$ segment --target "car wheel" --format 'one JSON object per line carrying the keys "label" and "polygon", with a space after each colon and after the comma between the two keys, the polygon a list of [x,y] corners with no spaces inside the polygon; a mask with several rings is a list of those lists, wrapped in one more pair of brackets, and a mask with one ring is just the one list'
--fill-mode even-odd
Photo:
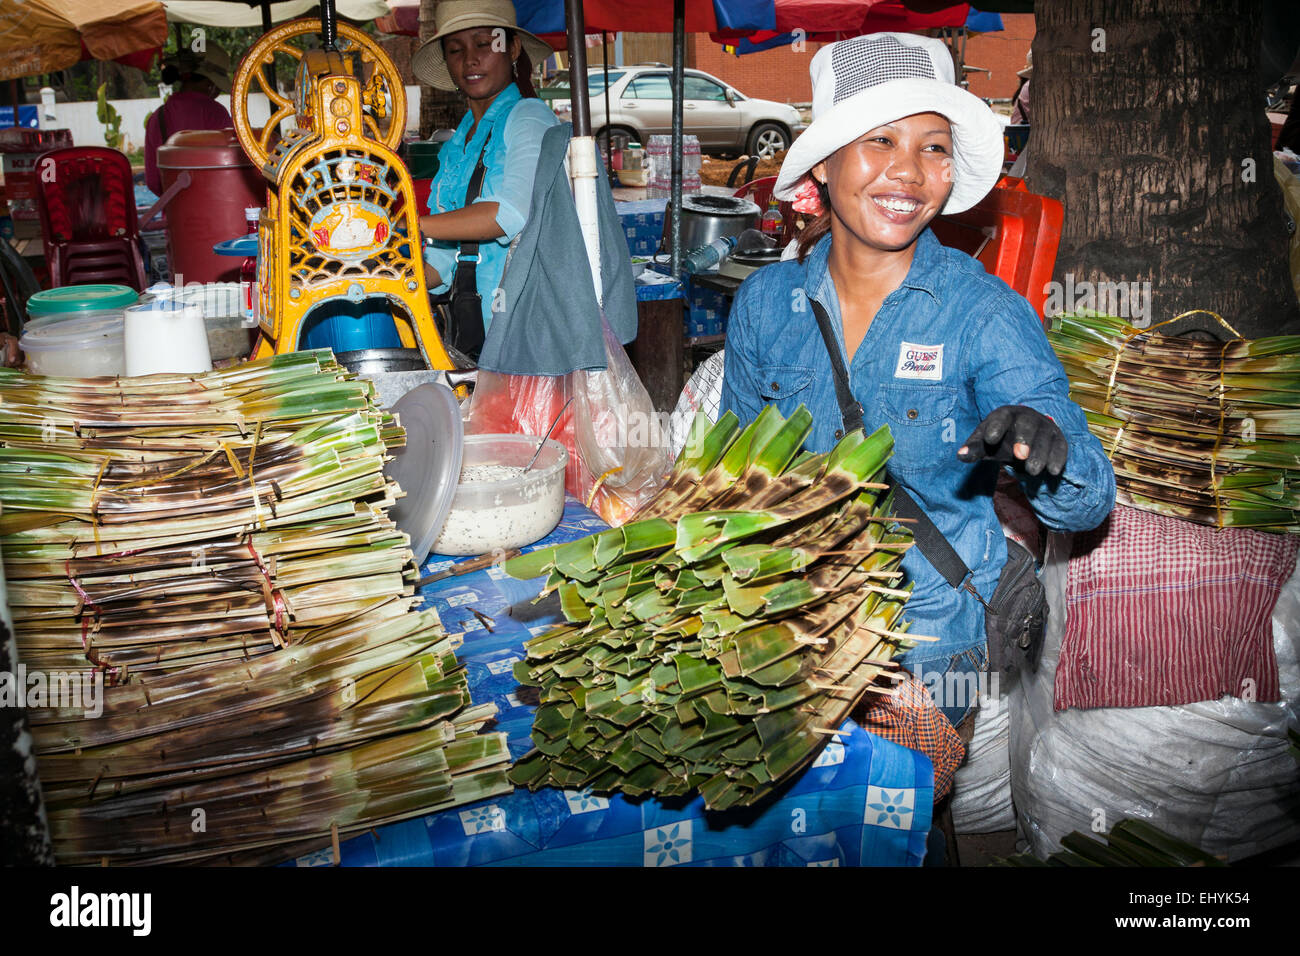
{"label": "car wheel", "polygon": [[765,157],[769,157],[780,151],[788,149],[790,142],[790,136],[783,126],[773,123],[759,123],[751,130],[748,141],[748,151],[751,155],[755,154]]}
{"label": "car wheel", "polygon": [[631,142],[636,141],[636,135],[634,131],[623,127],[615,126],[602,128],[596,135],[599,154],[603,157],[607,156],[607,140],[612,138],[614,151],[623,151]]}

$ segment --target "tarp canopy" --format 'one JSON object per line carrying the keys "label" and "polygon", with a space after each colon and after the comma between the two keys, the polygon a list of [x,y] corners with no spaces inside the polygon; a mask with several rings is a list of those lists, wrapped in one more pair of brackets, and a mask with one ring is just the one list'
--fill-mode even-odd
{"label": "tarp canopy", "polygon": [[[758,30],[773,29],[776,22],[775,7],[778,0],[693,0],[687,4],[685,23],[686,32],[723,33],[739,37]],[[672,33],[673,0],[644,0],[635,4],[623,0],[583,0],[584,30],[589,34],[627,32]],[[514,0],[519,26],[538,35],[557,49],[567,48],[564,0]],[[379,28],[389,33],[419,35],[419,0],[388,0],[392,15],[380,19]]]}
{"label": "tarp canopy", "polygon": [[[234,27],[260,27],[264,25],[261,0],[254,0],[251,4],[246,0],[163,0],[168,21],[207,26]],[[387,15],[390,11],[386,0],[335,0],[336,13],[341,17],[357,21],[366,21]],[[270,21],[276,23],[306,15],[318,15],[320,0],[285,0],[270,3]]]}
{"label": "tarp canopy", "polygon": [[84,58],[115,60],[143,51],[147,60],[166,41],[168,28],[163,7],[159,0],[27,0],[0,4],[0,81],[66,69]]}
{"label": "tarp canopy", "polygon": [[877,0],[873,3],[862,0],[776,0],[776,30],[759,31],[738,40],[729,38],[724,34],[714,34],[713,39],[724,44],[730,52],[741,55],[788,45],[796,40],[825,42],[878,32],[915,32],[937,28],[964,27],[977,33],[1003,30],[1000,16],[978,11],[965,4],[956,4],[938,9],[912,9],[923,5],[889,0]]}

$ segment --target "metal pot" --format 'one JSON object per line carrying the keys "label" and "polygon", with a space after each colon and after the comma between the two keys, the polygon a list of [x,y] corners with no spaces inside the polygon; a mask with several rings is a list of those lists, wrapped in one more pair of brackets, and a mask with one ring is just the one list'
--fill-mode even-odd
{"label": "metal pot", "polygon": [[[682,211],[681,249],[684,255],[723,236],[738,236],[748,228],[757,228],[762,212],[754,202],[743,198],[720,196],[697,195],[683,198]],[[671,248],[671,214],[665,216],[665,229],[663,239],[663,248]]]}
{"label": "metal pot", "polygon": [[422,370],[428,367],[420,350],[416,348],[390,348],[386,349],[366,349],[337,353],[336,358],[345,368],[362,377],[378,373],[389,372]]}

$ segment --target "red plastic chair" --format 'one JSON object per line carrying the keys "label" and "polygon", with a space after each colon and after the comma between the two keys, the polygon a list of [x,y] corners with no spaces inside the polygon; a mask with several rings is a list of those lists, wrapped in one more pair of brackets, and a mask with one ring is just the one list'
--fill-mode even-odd
{"label": "red plastic chair", "polygon": [[[748,197],[759,206],[762,211],[766,210],[777,180],[777,176],[769,176],[749,181],[740,187],[733,195],[738,198]],[[783,246],[794,237],[794,212],[791,202],[780,202],[779,207],[782,217],[783,227],[780,242]]]}
{"label": "red plastic chair", "polygon": [[131,168],[124,154],[104,147],[73,147],[47,151],[37,159],[38,201],[46,259],[52,287],[93,283],[119,283],[143,291],[146,286],[145,268],[139,246],[139,231]]}
{"label": "red plastic chair", "polygon": [[978,259],[989,273],[997,276],[1028,300],[1041,319],[1059,247],[1063,220],[1063,205],[1058,201],[1028,192],[1022,180],[1004,176],[997,185],[979,204],[963,213],[936,218],[932,225],[935,235],[945,245],[966,252]]}

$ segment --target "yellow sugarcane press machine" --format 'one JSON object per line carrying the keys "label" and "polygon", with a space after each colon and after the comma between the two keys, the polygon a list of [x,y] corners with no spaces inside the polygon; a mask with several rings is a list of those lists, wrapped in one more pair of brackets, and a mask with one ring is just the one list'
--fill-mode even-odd
{"label": "yellow sugarcane press machine", "polygon": [[[270,183],[258,230],[258,292],[255,308],[259,331],[253,359],[296,350],[310,312],[340,298],[356,304],[376,297],[389,300],[403,347],[420,349],[430,369],[449,369],[453,367],[434,325],[420,255],[419,213],[408,171],[395,152],[405,129],[405,91],[395,65],[367,34],[345,23],[335,24],[330,8],[323,18],[292,21],[267,32],[241,61],[232,85],[231,111],[240,145]],[[277,55],[297,60],[295,91],[287,97],[279,92],[272,73]],[[273,113],[259,130],[249,121],[248,98],[255,84],[268,97]],[[304,49],[303,38],[320,35],[320,49]],[[281,135],[281,121],[294,117],[297,126]]]}

